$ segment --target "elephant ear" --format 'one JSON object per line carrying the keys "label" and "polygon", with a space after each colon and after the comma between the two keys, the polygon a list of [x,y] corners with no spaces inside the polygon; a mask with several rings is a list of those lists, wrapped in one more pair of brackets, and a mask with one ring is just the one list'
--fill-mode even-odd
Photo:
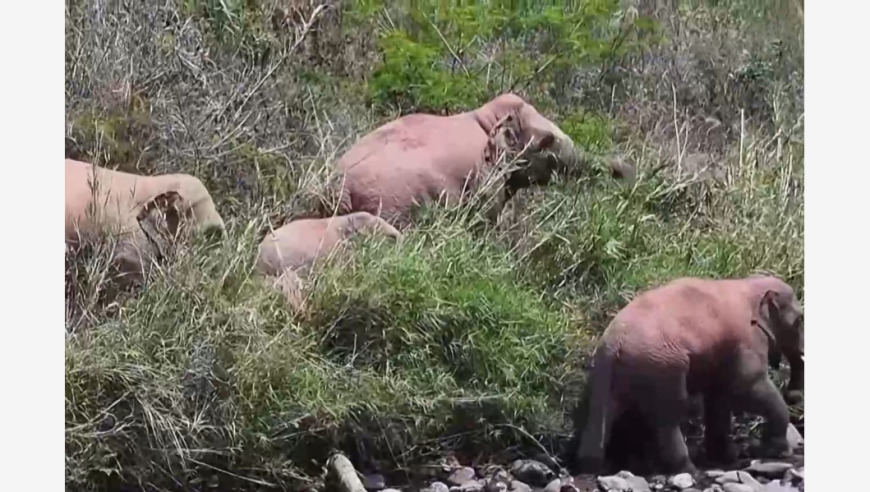
{"label": "elephant ear", "polygon": [[499,120],[494,126],[490,134],[490,139],[497,149],[504,152],[513,153],[517,153],[521,151],[524,145],[521,138],[521,129],[518,118],[514,114],[510,113]]}
{"label": "elephant ear", "polygon": [[763,295],[758,304],[755,318],[753,321],[764,333],[768,338],[770,346],[769,353],[772,353],[773,357],[770,361],[771,364],[775,363],[778,365],[781,359],[774,330],[773,329],[774,323],[779,319],[780,313],[778,302],[779,295],[776,291],[770,290]]}
{"label": "elephant ear", "polygon": [[172,242],[177,238],[182,224],[184,205],[181,195],[174,191],[167,191],[156,196],[144,204],[137,215],[137,220],[145,235],[156,249],[159,258],[163,258],[167,255]]}

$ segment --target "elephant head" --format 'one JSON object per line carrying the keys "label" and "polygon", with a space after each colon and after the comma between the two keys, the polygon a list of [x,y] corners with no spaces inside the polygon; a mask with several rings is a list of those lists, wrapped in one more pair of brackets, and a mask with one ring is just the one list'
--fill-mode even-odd
{"label": "elephant head", "polygon": [[766,289],[758,304],[755,322],[760,329],[764,331],[770,341],[771,351],[776,357],[771,361],[778,364],[778,355],[780,351],[790,363],[790,379],[784,395],[787,402],[794,403],[798,401],[803,390],[804,368],[804,346],[803,311],[792,289],[785,283],[777,280],[775,284]]}
{"label": "elephant head", "polygon": [[519,168],[510,172],[507,181],[508,188],[515,190],[533,185],[547,184],[554,172],[563,173],[571,171],[581,160],[573,142],[557,125],[540,114],[535,107],[513,94],[502,94],[477,109],[474,114],[484,130],[488,132],[496,148],[508,154],[508,160],[515,160]]}

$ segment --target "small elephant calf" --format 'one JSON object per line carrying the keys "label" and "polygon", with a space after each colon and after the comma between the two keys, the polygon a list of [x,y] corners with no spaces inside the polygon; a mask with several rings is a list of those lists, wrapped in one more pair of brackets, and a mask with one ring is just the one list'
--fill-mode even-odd
{"label": "small elephant calf", "polygon": [[381,234],[394,239],[401,237],[401,233],[382,219],[367,212],[355,212],[350,214],[326,218],[309,218],[292,221],[269,233],[262,241],[259,247],[256,269],[273,279],[273,285],[283,293],[292,307],[298,309],[302,303],[300,276],[306,276],[316,261],[330,256],[349,239],[357,234],[370,232]]}
{"label": "small elephant calf", "polygon": [[576,433],[582,433],[574,463],[578,471],[596,473],[601,469],[615,420],[630,413],[644,422],[653,432],[653,440],[663,473],[694,472],[680,426],[688,408],[690,396],[703,395],[706,452],[711,460],[729,463],[736,459],[736,446],[730,437],[732,412],[740,410],[760,415],[767,420],[762,442],[770,453],[782,456],[792,453],[785,435],[790,421],[786,400],[768,376],[767,367],[777,362],[780,352],[789,360],[791,372],[786,396],[793,397],[803,390],[803,312],[791,287],[773,276],[753,276],[740,279],[717,280],[682,278],[639,295],[616,315],[606,330],[594,355],[586,401],[578,407]]}

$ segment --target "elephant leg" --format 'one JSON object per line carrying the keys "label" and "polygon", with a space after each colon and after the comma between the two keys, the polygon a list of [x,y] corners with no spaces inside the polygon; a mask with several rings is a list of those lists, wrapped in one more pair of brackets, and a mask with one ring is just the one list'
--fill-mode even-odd
{"label": "elephant leg", "polygon": [[752,386],[743,400],[744,407],[746,411],[762,416],[766,420],[762,436],[762,441],[768,454],[773,457],[789,456],[792,452],[786,437],[789,420],[789,413],[787,404],[778,389],[765,373],[764,377],[758,379]]}
{"label": "elephant leg", "polygon": [[737,446],[731,438],[731,418],[732,414],[727,393],[713,390],[704,395],[704,417],[705,427],[704,440],[706,453],[709,460],[722,464],[731,464],[735,462],[738,456]]}
{"label": "elephant leg", "polygon": [[687,390],[685,373],[674,373],[660,379],[648,387],[653,405],[647,410],[650,422],[654,422],[656,441],[658,446],[660,462],[667,473],[695,472],[696,468],[691,461],[686,443],[681,428],[681,422],[687,413],[689,405],[689,396]]}

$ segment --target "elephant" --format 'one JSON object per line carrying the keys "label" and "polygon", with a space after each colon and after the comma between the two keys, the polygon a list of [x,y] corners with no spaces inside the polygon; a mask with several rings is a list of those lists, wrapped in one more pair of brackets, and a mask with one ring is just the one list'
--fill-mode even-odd
{"label": "elephant", "polygon": [[[605,466],[605,453],[615,422],[632,411],[651,431],[660,467],[664,473],[695,472],[681,429],[691,398],[702,397],[705,427],[704,444],[708,459],[731,464],[737,457],[736,445],[730,438],[732,413],[742,411],[762,416],[766,420],[762,442],[769,455],[784,456],[792,453],[786,436],[789,420],[788,402],[796,399],[803,392],[803,311],[792,288],[780,278],[768,275],[755,275],[743,278],[711,279],[684,277],[642,293],[619,311],[605,330],[594,353],[588,388],[587,409],[578,408],[574,443],[579,445],[573,458],[574,469],[595,474]],[[784,396],[768,376],[767,367],[779,362],[770,356],[781,353],[789,361],[791,374]]]}
{"label": "elephant", "polygon": [[[411,225],[411,213],[416,206],[435,204],[457,204],[472,191],[480,191],[491,177],[496,184],[490,193],[495,203],[484,213],[489,220],[495,220],[508,200],[520,189],[535,185],[546,185],[554,172],[567,172],[582,160],[572,140],[555,124],[540,114],[536,108],[515,94],[504,93],[473,110],[447,116],[418,113],[406,115],[381,126],[361,138],[336,161],[333,178],[340,181],[335,213],[342,214],[358,211],[365,211],[382,217],[400,230]],[[519,169],[503,169],[504,163],[498,157],[500,151],[513,158],[513,163],[519,163]]]}
{"label": "elephant", "polygon": [[303,277],[307,276],[318,259],[330,256],[346,243],[350,238],[362,233],[373,233],[396,239],[402,236],[399,231],[382,219],[366,212],[355,212],[349,214],[326,218],[305,218],[292,221],[267,234],[260,243],[256,263],[256,269],[265,275],[271,285],[283,293],[289,305],[298,310],[302,305]]}
{"label": "elephant", "polygon": [[172,244],[184,231],[222,237],[225,232],[225,225],[207,189],[199,179],[187,174],[172,174],[145,176],[111,170],[80,161],[65,158],[65,237],[68,250],[74,250],[86,243],[97,241],[105,232],[119,238],[112,261],[121,274],[120,284],[131,285],[143,281],[147,263],[152,259],[160,260],[166,256]]}

